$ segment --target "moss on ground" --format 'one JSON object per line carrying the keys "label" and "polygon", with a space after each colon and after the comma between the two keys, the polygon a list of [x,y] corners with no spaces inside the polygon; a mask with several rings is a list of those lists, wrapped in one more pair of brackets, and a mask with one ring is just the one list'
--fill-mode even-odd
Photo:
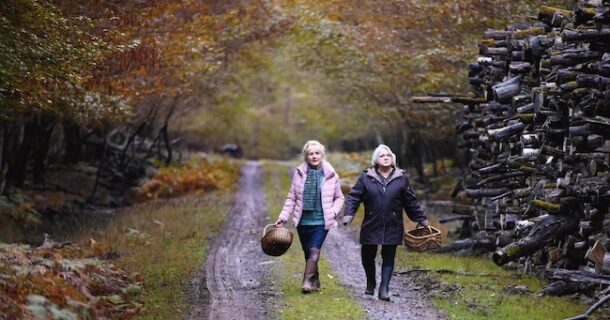
{"label": "moss on ground", "polygon": [[[586,310],[588,306],[568,297],[541,297],[536,294],[546,285],[543,281],[535,277],[522,275],[495,265],[490,259],[483,257],[461,257],[439,254],[415,253],[401,248],[397,254],[397,271],[401,271],[419,269],[430,270],[430,272],[411,272],[418,284],[426,288],[430,289],[429,293],[434,305],[449,319],[466,319],[470,320],[479,319],[561,319],[570,317],[580,314]],[[517,285],[525,286],[529,292],[520,293],[510,293],[509,288]],[[455,272],[436,272],[440,270],[447,270]]]}

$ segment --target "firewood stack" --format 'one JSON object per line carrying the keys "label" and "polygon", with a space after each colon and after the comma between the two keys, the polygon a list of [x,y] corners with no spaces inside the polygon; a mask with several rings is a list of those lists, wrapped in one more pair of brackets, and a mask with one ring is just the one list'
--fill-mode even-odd
{"label": "firewood stack", "polygon": [[[565,281],[566,275],[557,273],[566,269],[598,275],[610,284],[610,263],[610,216],[608,212],[610,196],[610,0],[579,2],[573,11],[543,6],[535,23],[517,23],[502,30],[489,30],[479,45],[480,57],[468,66],[469,78],[473,93],[467,96],[450,96],[414,97],[413,102],[459,102],[464,104],[463,120],[456,127],[461,139],[460,146],[470,154],[469,173],[460,184],[470,201],[470,205],[461,205],[453,212],[471,219],[482,230],[475,240],[491,236],[495,241],[493,259],[496,264],[503,265],[512,261],[525,265],[546,267],[550,278]],[[567,293],[576,286],[563,287],[545,293]],[[603,285],[597,277],[588,277],[585,283]]]}

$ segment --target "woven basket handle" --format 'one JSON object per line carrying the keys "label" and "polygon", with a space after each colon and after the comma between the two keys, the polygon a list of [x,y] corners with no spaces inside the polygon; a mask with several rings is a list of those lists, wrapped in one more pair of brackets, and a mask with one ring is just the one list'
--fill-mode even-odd
{"label": "woven basket handle", "polygon": [[263,231],[262,237],[264,237],[267,233],[267,229],[272,226],[275,227],[275,225],[273,224],[268,224],[270,225],[266,225]]}
{"label": "woven basket handle", "polygon": [[430,225],[424,226],[418,223],[416,226],[416,229],[427,228],[429,229],[430,233],[432,233],[432,229],[431,229]]}

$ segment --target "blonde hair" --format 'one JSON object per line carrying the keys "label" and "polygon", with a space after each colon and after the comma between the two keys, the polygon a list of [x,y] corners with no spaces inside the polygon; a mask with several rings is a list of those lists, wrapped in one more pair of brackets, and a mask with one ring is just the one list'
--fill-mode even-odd
{"label": "blonde hair", "polygon": [[390,155],[392,159],[392,165],[396,167],[396,156],[388,146],[383,144],[380,144],[373,152],[371,160],[371,164],[374,166],[377,166],[380,153],[383,151],[387,151]]}
{"label": "blonde hair", "polygon": [[305,162],[307,162],[307,155],[309,151],[310,148],[315,147],[321,150],[322,158],[323,160],[325,157],[325,149],[324,145],[319,142],[315,140],[308,140],[303,147],[302,152],[303,157]]}

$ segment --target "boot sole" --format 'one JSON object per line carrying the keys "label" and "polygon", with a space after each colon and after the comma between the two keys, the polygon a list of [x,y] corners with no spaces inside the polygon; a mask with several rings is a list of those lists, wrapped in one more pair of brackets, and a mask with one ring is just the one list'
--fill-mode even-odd
{"label": "boot sole", "polygon": [[314,289],[306,288],[302,288],[301,291],[304,294],[308,294],[314,291]]}

